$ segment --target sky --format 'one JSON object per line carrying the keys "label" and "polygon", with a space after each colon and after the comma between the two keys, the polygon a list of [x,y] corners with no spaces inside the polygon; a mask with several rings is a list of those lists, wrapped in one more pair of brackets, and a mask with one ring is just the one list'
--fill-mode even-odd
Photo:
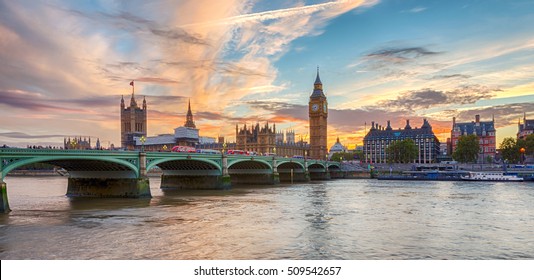
{"label": "sky", "polygon": [[120,100],[123,95],[128,105],[132,92],[130,81],[135,80],[135,97],[139,103],[145,97],[148,105],[148,136],[170,133],[184,123],[189,99],[200,136],[225,136],[228,141],[235,141],[235,125],[276,124],[277,130],[293,129],[299,138],[309,141],[308,104],[318,67],[329,107],[328,126],[328,144],[333,146],[338,136],[342,144],[352,148],[360,144],[372,121],[384,125],[390,120],[393,128],[402,128],[408,118],[412,127],[421,126],[425,117],[442,143],[449,137],[453,116],[460,122],[471,122],[478,113],[483,122],[495,118],[498,144],[506,137],[515,137],[518,119],[526,114],[528,119],[534,118],[534,0],[428,0],[250,1],[243,0],[135,1],[25,1],[0,0],[0,145],[16,146],[37,145],[62,146],[64,137],[77,136],[99,138],[103,146],[120,146]]}

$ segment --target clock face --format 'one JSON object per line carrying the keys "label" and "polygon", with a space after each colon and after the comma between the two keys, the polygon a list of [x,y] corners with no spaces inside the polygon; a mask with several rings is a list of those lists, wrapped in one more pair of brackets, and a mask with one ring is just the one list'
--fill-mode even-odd
{"label": "clock face", "polygon": [[314,111],[314,112],[318,110],[319,108],[318,104],[313,104],[312,107],[312,111]]}

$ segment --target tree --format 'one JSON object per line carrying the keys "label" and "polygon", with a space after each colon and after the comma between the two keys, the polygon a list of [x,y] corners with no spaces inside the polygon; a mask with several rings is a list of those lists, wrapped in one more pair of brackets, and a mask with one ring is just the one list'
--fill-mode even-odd
{"label": "tree", "polygon": [[394,142],[390,144],[386,151],[388,155],[388,161],[391,163],[406,163],[413,162],[417,158],[418,150],[417,146],[412,139],[405,139],[403,140]]}
{"label": "tree", "polygon": [[524,142],[522,141],[516,141],[514,138],[510,137],[506,137],[508,138],[504,138],[499,147],[503,160],[514,163],[519,161],[520,159],[520,151],[519,153],[520,148],[518,144],[523,144],[517,142]]}
{"label": "tree", "polygon": [[524,147],[526,151],[525,154],[530,156],[534,156],[534,134],[529,134],[524,140]]}
{"label": "tree", "polygon": [[464,135],[459,137],[457,145],[455,150],[452,155],[453,159],[459,162],[463,163],[472,162],[476,162],[479,152],[480,147],[479,146],[479,141],[477,135]]}

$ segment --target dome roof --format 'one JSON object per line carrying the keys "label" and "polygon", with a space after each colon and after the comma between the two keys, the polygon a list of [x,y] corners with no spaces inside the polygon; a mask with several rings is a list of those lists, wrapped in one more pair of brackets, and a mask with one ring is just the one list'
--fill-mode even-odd
{"label": "dome roof", "polygon": [[339,138],[337,138],[337,142],[330,148],[330,152],[341,152],[345,151],[345,147],[339,142]]}

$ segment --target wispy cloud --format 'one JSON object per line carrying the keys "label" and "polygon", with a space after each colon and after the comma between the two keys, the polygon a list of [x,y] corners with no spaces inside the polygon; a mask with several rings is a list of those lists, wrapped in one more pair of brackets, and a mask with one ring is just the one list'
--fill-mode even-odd
{"label": "wispy cloud", "polygon": [[242,24],[253,21],[257,22],[257,21],[261,22],[278,19],[298,16],[301,17],[305,17],[318,12],[329,12],[333,15],[337,15],[337,10],[342,10],[347,11],[359,6],[366,5],[373,5],[379,1],[345,0],[341,0],[339,1],[333,1],[311,5],[305,5],[289,8],[265,11],[263,12],[253,13],[247,14],[224,18],[218,20],[198,23],[187,24],[182,26],[184,28],[195,26],[226,25]]}
{"label": "wispy cloud", "polygon": [[17,139],[45,139],[50,138],[65,137],[65,135],[50,134],[46,135],[30,135],[23,132],[6,132],[4,133],[0,132],[0,137],[12,138]]}
{"label": "wispy cloud", "polygon": [[447,75],[436,75],[431,78],[432,79],[436,80],[447,79],[468,79],[472,77],[470,75],[460,74],[449,74]]}
{"label": "wispy cloud", "polygon": [[420,109],[425,109],[439,105],[472,104],[479,100],[493,97],[500,89],[489,88],[485,86],[475,85],[465,85],[457,88],[451,91],[443,91],[431,89],[425,89],[401,93],[395,100],[386,100],[379,102],[379,105],[390,108],[403,108],[412,111]]}
{"label": "wispy cloud", "polygon": [[366,58],[370,60],[376,60],[383,61],[396,64],[400,64],[409,62],[422,57],[432,56],[440,54],[441,52],[430,51],[423,47],[410,47],[406,48],[391,48],[378,50],[373,52],[366,55]]}
{"label": "wispy cloud", "polygon": [[409,10],[408,11],[408,12],[413,13],[419,13],[424,11],[428,9],[425,7],[415,7]]}

